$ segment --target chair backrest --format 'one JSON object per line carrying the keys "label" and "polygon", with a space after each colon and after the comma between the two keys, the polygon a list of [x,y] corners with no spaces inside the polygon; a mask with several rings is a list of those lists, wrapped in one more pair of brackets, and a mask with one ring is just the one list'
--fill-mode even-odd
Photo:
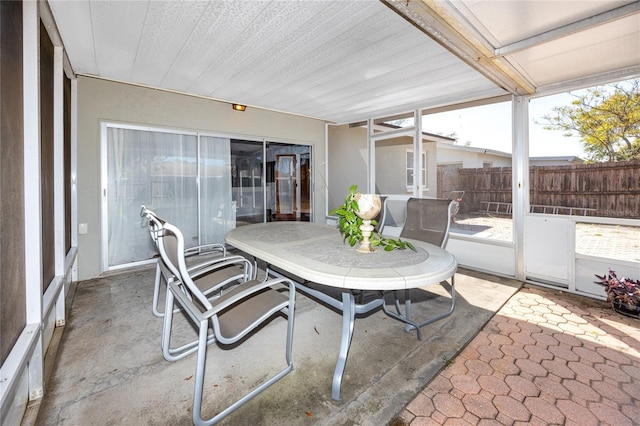
{"label": "chair backrest", "polygon": [[141,208],[140,216],[147,219],[149,223],[149,229],[150,235],[154,243],[157,245],[157,235],[159,231],[162,227],[166,221],[158,216],[156,213],[142,205]]}
{"label": "chair backrest", "polygon": [[462,201],[463,197],[464,197],[465,191],[450,191],[448,195],[447,199],[452,200],[458,201],[458,202]]}
{"label": "chair backrest", "polygon": [[424,241],[438,246],[444,248],[446,244],[448,237],[450,222],[452,200],[438,199],[430,199],[410,198],[407,202],[407,212],[406,221],[400,236],[402,238],[409,238]]}
{"label": "chair backrest", "polygon": [[164,263],[171,271],[174,276],[181,282],[199,307],[205,311],[211,309],[212,306],[209,300],[195,284],[189,274],[184,254],[184,239],[180,230],[175,226],[167,222],[165,222],[157,234],[158,247]]}
{"label": "chair backrest", "polygon": [[380,233],[382,233],[384,228],[384,224],[386,216],[386,206],[387,196],[380,195],[381,208],[379,213],[378,214],[374,219],[376,220],[377,224],[375,228]]}

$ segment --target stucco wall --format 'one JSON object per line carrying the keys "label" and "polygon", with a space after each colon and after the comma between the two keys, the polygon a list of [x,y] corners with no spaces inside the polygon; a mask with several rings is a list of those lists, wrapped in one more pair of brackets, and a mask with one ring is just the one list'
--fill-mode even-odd
{"label": "stucco wall", "polygon": [[482,168],[484,162],[491,162],[493,167],[510,167],[512,164],[511,157],[497,155],[490,153],[486,153],[475,151],[467,151],[463,149],[448,148],[445,146],[439,146],[437,153],[437,164],[443,164],[462,163],[462,168]]}
{"label": "stucco wall", "polygon": [[101,159],[100,122],[106,121],[192,130],[217,132],[237,137],[250,136],[276,141],[301,143],[311,145],[313,152],[314,203],[315,221],[324,221],[326,192],[324,183],[325,146],[325,125],[323,121],[248,107],[245,112],[232,111],[231,104],[147,88],[80,76],[78,80],[77,149],[77,159],[78,223],[88,223],[88,233],[78,236],[78,276],[80,280],[96,277],[102,273],[101,205],[103,198],[101,191]]}
{"label": "stucco wall", "polygon": [[343,203],[351,185],[356,184],[359,191],[365,191],[367,179],[367,129],[360,127],[351,128],[347,125],[336,126],[332,125],[328,127],[328,156],[331,160],[328,166],[328,205],[329,211]]}
{"label": "stucco wall", "polygon": [[[382,194],[412,195],[412,189],[407,190],[406,181],[406,154],[407,150],[413,151],[413,142],[411,138],[403,137],[379,141],[376,145],[376,191]],[[422,195],[427,197],[436,196],[437,184],[436,144],[432,142],[427,142],[422,145],[423,152],[426,153],[427,162],[426,166],[427,174],[427,187]]]}
{"label": "stucco wall", "polygon": [[[329,126],[328,135],[328,156],[330,160],[328,167],[328,175],[330,179],[328,183],[328,195],[329,211],[342,203],[352,184],[357,184],[360,191],[366,190],[367,174],[367,130],[364,126],[351,128],[347,125],[341,126]],[[407,195],[412,193],[406,189],[406,149],[413,149],[412,137],[398,137],[377,142],[375,155],[376,167],[375,185],[374,192],[384,194]],[[423,197],[435,197],[437,193],[437,185],[436,142],[425,142],[422,147],[427,156],[428,189],[424,191]]]}

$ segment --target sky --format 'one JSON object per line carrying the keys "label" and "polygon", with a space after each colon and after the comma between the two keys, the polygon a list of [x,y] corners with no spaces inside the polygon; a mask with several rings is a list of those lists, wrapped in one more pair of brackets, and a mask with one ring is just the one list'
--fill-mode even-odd
{"label": "sky", "polygon": [[[512,153],[511,142],[511,102],[503,103],[483,106],[425,116],[423,120],[423,131],[447,136],[455,132],[458,138],[458,144],[463,145],[469,142],[472,147],[492,149]],[[541,124],[536,124],[535,121],[541,121],[542,116],[551,112],[553,107],[567,105],[575,98],[569,94],[561,94],[532,100],[529,106],[530,124],[529,122],[530,142],[529,153],[531,157],[575,155],[585,158],[578,137],[565,137],[561,131],[551,130],[545,130]]]}

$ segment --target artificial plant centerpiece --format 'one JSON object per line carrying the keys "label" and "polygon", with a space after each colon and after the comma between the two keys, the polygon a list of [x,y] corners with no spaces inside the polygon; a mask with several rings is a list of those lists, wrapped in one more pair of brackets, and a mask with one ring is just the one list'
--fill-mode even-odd
{"label": "artificial plant centerpiece", "polygon": [[[370,196],[376,194],[362,194],[357,192],[357,185],[352,185],[343,205],[331,211],[329,215],[336,215],[338,218],[338,227],[345,240],[353,247],[358,243],[363,243],[359,249],[362,252],[374,252],[377,247],[381,247],[386,251],[391,251],[397,249],[402,250],[408,248],[416,252],[415,248],[410,242],[384,237],[374,228],[378,221],[372,218],[378,214],[375,210],[375,198]],[[361,204],[366,207],[366,211],[361,212]],[[377,210],[380,211],[379,196],[378,201]]]}
{"label": "artificial plant centerpiece", "polygon": [[623,277],[619,278],[613,270],[609,270],[609,273],[602,276],[594,275],[601,281],[596,281],[596,283],[604,286],[608,301],[616,312],[636,318],[640,318],[640,280]]}

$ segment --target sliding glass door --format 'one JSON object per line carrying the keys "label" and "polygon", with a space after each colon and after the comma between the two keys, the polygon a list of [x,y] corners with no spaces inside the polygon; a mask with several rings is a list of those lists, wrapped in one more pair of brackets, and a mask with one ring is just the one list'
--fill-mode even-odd
{"label": "sliding glass door", "polygon": [[142,204],[151,209],[161,217],[179,227],[184,235],[186,248],[208,243],[223,243],[225,234],[236,226],[279,220],[311,220],[311,147],[302,145],[234,139],[190,132],[108,123],[102,123],[103,156],[103,270],[115,269],[146,262],[158,254],[148,234],[147,222],[139,216]]}

